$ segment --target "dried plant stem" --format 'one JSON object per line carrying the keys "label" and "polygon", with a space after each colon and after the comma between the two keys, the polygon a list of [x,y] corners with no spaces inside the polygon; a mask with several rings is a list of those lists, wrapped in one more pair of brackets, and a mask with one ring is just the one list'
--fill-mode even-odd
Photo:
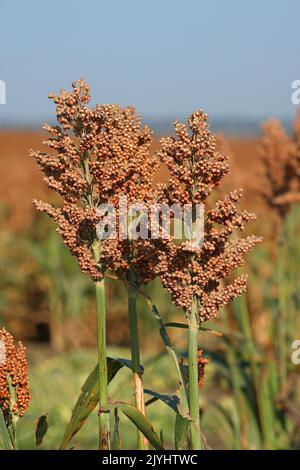
{"label": "dried plant stem", "polygon": [[[145,406],[144,395],[140,363],[139,340],[138,333],[137,310],[137,290],[135,286],[135,278],[134,274],[131,270],[129,273],[128,300],[128,307],[129,319],[130,333],[131,353],[135,400],[136,408],[145,416]],[[149,446],[143,435],[139,430],[138,433],[138,450],[144,450]]]}
{"label": "dried plant stem", "polygon": [[192,305],[191,314],[189,319],[188,338],[188,348],[189,370],[189,398],[190,406],[191,428],[191,438],[192,450],[201,450],[202,446],[200,428],[199,399],[198,369],[198,331],[197,308],[196,298],[194,299]]}
{"label": "dried plant stem", "polygon": [[97,306],[98,338],[98,354],[99,376],[99,450],[109,450],[110,446],[109,416],[107,408],[108,396],[107,369],[106,340],[106,319],[105,296],[105,283],[104,279],[95,283],[96,291]]}

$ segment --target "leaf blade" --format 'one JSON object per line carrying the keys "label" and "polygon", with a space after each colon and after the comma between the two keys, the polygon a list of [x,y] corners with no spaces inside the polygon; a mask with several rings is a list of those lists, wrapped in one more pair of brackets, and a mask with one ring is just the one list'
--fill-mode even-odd
{"label": "leaf blade", "polygon": [[11,440],[5,421],[1,408],[0,411],[0,449],[7,450],[12,450],[13,448]]}
{"label": "leaf blade", "polygon": [[[71,417],[66,429],[60,446],[60,450],[66,449],[67,446],[71,440],[78,432],[84,424],[88,417],[97,405],[99,400],[99,381],[98,366],[97,364],[85,381],[81,389],[81,392],[73,409]],[[108,383],[110,383],[121,368],[125,366],[126,367],[131,368],[131,361],[119,358],[115,359],[108,357],[107,359],[108,379]]]}
{"label": "leaf blade", "polygon": [[118,402],[110,405],[113,407],[118,407],[127,417],[143,434],[152,446],[157,450],[165,450],[163,445],[156,432],[151,422],[134,406],[130,404],[122,402]]}
{"label": "leaf blade", "polygon": [[47,418],[45,415],[39,416],[29,415],[25,415],[17,421],[16,428],[16,445],[18,450],[36,450],[37,446],[41,443],[43,438],[47,431],[48,427],[47,422]]}

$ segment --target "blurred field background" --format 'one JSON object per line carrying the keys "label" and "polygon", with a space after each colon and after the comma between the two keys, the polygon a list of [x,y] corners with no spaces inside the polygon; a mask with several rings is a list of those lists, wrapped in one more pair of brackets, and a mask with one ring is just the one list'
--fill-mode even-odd
{"label": "blurred field background", "polygon": [[[33,198],[51,201],[53,197],[44,184],[34,162],[28,155],[29,149],[41,149],[45,135],[38,130],[41,122],[54,122],[54,108],[47,95],[62,88],[68,89],[73,81],[83,76],[91,86],[93,103],[118,103],[122,106],[132,103],[152,127],[151,119],[160,121],[153,150],[157,147],[157,135],[170,133],[172,118],[183,120],[198,107],[202,107],[208,114],[219,135],[219,146],[231,156],[232,168],[222,187],[223,192],[244,187],[242,206],[257,213],[257,222],[249,224],[249,233],[264,236],[264,242],[248,256],[245,271],[249,273],[249,288],[247,294],[221,313],[220,321],[208,326],[223,333],[221,337],[201,330],[198,343],[209,360],[204,387],[200,390],[202,430],[210,448],[218,449],[300,449],[300,367],[291,362],[292,342],[300,337],[300,211],[296,204],[285,221],[283,245],[279,247],[272,213],[258,196],[262,186],[259,143],[261,122],[277,116],[290,132],[297,105],[292,101],[293,81],[299,79],[299,0],[276,2],[271,0],[244,2],[236,0],[218,1],[181,0],[112,2],[93,0],[65,2],[54,0],[46,3],[29,0],[17,3],[1,0],[0,53],[1,79],[6,85],[6,104],[0,106],[0,327],[4,326],[27,346],[30,370],[31,413],[48,414],[50,427],[43,444],[44,449],[58,448],[80,388],[96,361],[96,315],[92,282],[83,276],[56,233],[54,225],[46,216],[35,212],[31,202]],[[176,391],[176,378],[147,305],[141,299],[139,305],[142,362],[147,371],[144,377],[145,386],[169,394]],[[127,301],[124,288],[114,280],[109,280],[107,290],[109,351],[112,356],[129,357],[129,335],[127,323]],[[147,406],[147,413],[156,427],[163,427],[166,446],[171,447],[174,440],[172,434],[173,411],[162,402]],[[146,288],[157,304],[164,321],[184,321],[184,315],[172,306],[169,298],[158,283],[154,282]],[[71,444],[78,449],[97,449],[97,426],[95,411]],[[129,372],[123,368],[110,385],[110,394],[133,400]],[[181,357],[186,357],[186,331],[170,327],[169,332]],[[124,421],[123,448],[135,447],[136,434],[133,426]],[[165,169],[161,168],[157,179],[167,178]]]}
{"label": "blurred field background", "polygon": [[[277,241],[273,236],[273,219],[258,197],[260,161],[258,139],[249,137],[225,138],[220,136],[220,144],[231,155],[232,169],[225,181],[225,190],[241,187],[245,189],[243,204],[258,214],[258,221],[251,226],[251,232],[265,236],[265,242],[250,255],[246,271],[250,274],[248,295],[236,301],[213,327],[224,332],[222,338],[201,331],[199,342],[210,362],[207,368],[206,381],[201,393],[202,427],[209,446],[213,448],[298,448],[300,444],[299,379],[300,367],[291,363],[291,342],[300,337],[299,322],[300,305],[299,282],[299,264],[300,260],[299,233],[300,212],[296,206],[287,222],[286,272],[284,284],[286,303],[287,342],[286,361],[288,379],[284,387],[279,383],[277,339],[278,297]],[[93,287],[88,278],[83,276],[56,234],[54,225],[44,216],[35,212],[31,202],[33,198],[53,197],[44,184],[33,161],[27,156],[29,148],[41,148],[43,133],[31,131],[0,131],[1,182],[0,192],[0,323],[26,344],[28,351],[32,400],[30,410],[34,413],[48,413],[50,427],[42,448],[53,449],[58,447],[81,386],[96,362],[96,318]],[[146,367],[145,386],[163,393],[176,392],[176,379],[163,348],[157,329],[146,304],[140,301],[142,362]],[[129,358],[129,341],[125,290],[115,280],[108,280],[108,334],[109,352],[112,356]],[[165,321],[183,321],[182,314],[173,307],[167,295],[155,281],[146,289],[156,302]],[[164,440],[171,446],[173,411],[160,402],[146,411],[156,427],[164,427]],[[97,425],[95,411],[72,444],[81,449],[92,449],[97,447]],[[129,371],[122,370],[110,386],[110,393],[117,399],[120,392],[130,400],[132,395]],[[185,330],[170,332],[182,357],[186,354]],[[135,446],[135,429],[128,422],[123,437],[124,449]],[[163,167],[156,178],[165,179],[167,175]]]}

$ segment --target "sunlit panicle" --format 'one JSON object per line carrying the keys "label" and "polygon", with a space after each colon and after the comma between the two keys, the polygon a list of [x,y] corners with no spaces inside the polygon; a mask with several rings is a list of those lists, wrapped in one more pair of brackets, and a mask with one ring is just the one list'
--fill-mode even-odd
{"label": "sunlit panicle", "polygon": [[300,113],[298,113],[295,124],[295,130],[294,137],[290,138],[283,128],[278,120],[270,120],[263,125],[263,133],[261,141],[261,157],[263,165],[263,180],[260,186],[260,191],[267,204],[277,218],[279,229],[282,225],[283,221],[293,204],[300,202]]}
{"label": "sunlit panicle", "polygon": [[[237,206],[242,195],[242,189],[233,191],[217,202],[212,210],[206,210],[204,230],[204,242],[201,249],[187,249],[187,243],[178,244],[171,240],[164,240],[157,244],[157,262],[155,269],[164,286],[171,296],[174,303],[188,313],[191,311],[193,300],[197,301],[199,322],[203,322],[218,317],[220,308],[225,306],[236,297],[244,293],[247,287],[246,276],[241,276],[229,285],[224,283],[234,269],[241,267],[244,263],[244,257],[261,239],[255,236],[250,236],[244,239],[232,236],[238,231],[243,231],[247,223],[255,219],[255,215],[244,210],[238,210]],[[217,150],[215,136],[210,132],[207,122],[207,114],[200,110],[192,114],[188,120],[189,127],[181,123],[174,122],[176,136],[161,140],[161,148],[158,154],[162,162],[167,164],[170,174],[169,182],[160,188],[159,199],[170,204],[176,203],[196,205],[206,203],[213,190],[219,186],[229,169],[228,157]]]}
{"label": "sunlit panicle", "polygon": [[28,408],[30,399],[28,380],[28,367],[26,357],[26,349],[20,341],[15,347],[13,338],[4,328],[0,330],[0,407],[2,410],[18,416],[23,416]]}
{"label": "sunlit panicle", "polygon": [[62,91],[58,96],[52,94],[48,97],[55,102],[58,126],[43,125],[44,129],[49,133],[49,138],[43,143],[49,148],[49,152],[31,152],[44,176],[47,185],[61,196],[64,202],[58,208],[41,201],[33,201],[37,209],[48,214],[57,224],[57,229],[65,244],[77,259],[82,271],[90,276],[95,281],[101,280],[106,270],[114,272],[121,278],[126,278],[129,267],[135,271],[137,282],[146,282],[155,276],[150,264],[147,243],[137,239],[134,246],[126,240],[108,239],[100,242],[97,237],[96,228],[101,219],[97,209],[104,204],[113,205],[118,212],[119,198],[126,195],[128,203],[149,202],[153,196],[153,181],[159,160],[149,152],[152,141],[152,130],[147,126],[142,126],[140,118],[133,107],[122,108],[117,105],[98,105],[94,108],[86,107],[90,100],[89,87],[82,79],[73,83],[73,92]]}

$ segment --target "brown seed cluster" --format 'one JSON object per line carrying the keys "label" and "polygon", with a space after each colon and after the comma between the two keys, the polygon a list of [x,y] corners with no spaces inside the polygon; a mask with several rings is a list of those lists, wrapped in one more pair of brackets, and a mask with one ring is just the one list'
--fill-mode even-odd
{"label": "brown seed cluster", "polygon": [[229,162],[227,156],[217,151],[217,144],[215,136],[210,133],[207,124],[208,116],[201,109],[192,114],[188,120],[189,128],[193,135],[191,135],[186,125],[179,122],[174,123],[177,139],[171,137],[161,139],[161,148],[158,154],[162,162],[166,164],[171,174],[168,184],[164,189],[165,201],[170,204],[176,203],[185,204],[192,204],[203,203],[210,194],[212,190],[218,186],[223,177],[229,171]]}
{"label": "brown seed cluster", "polygon": [[276,216],[280,225],[293,204],[300,202],[300,114],[299,112],[295,122],[294,137],[290,138],[283,128],[278,120],[271,120],[263,125],[263,135],[261,141],[261,155],[263,166],[263,183],[261,186],[261,193],[268,205]]}
{"label": "brown seed cluster", "polygon": [[[130,240],[118,237],[99,240],[96,231],[97,224],[104,218],[97,209],[103,203],[114,207],[117,221],[127,212],[118,206],[120,196],[126,196],[128,204],[146,203],[148,208],[151,203],[189,205],[193,208],[198,204],[205,204],[212,191],[218,187],[229,168],[228,156],[217,150],[216,137],[208,131],[207,116],[201,109],[189,117],[188,126],[175,121],[176,137],[162,139],[160,149],[156,156],[151,156],[152,133],[148,126],[143,127],[133,107],[122,108],[116,105],[97,105],[94,109],[87,106],[90,98],[88,85],[81,80],[73,84],[73,92],[61,91],[60,96],[50,95],[56,105],[58,126],[44,126],[50,135],[45,144],[50,149],[48,153],[32,152],[50,188],[54,189],[63,199],[61,206],[56,207],[40,201],[34,201],[38,210],[48,213],[57,223],[59,232],[64,242],[78,261],[83,272],[88,274],[96,281],[102,279],[106,271],[112,271],[120,278],[126,278],[130,269],[134,271],[137,283],[142,285],[158,275],[176,305],[189,312],[193,299],[197,299],[199,318],[201,322],[217,316],[220,308],[245,291],[246,287],[246,277],[242,276],[229,285],[224,286],[223,280],[244,263],[244,256],[260,239],[254,236],[243,239],[231,237],[235,232],[244,230],[246,224],[255,218],[254,214],[238,210],[237,206],[243,191],[233,191],[206,213],[205,240],[202,248],[196,248],[188,240],[176,245],[172,237],[153,239],[149,230],[147,239]],[[171,175],[167,184],[161,185],[154,191],[153,179],[160,163],[166,164]],[[112,223],[107,220],[108,229]]]}
{"label": "brown seed cluster", "polygon": [[91,276],[94,281],[102,279],[106,270],[113,271],[121,277],[125,277],[129,268],[135,269],[138,282],[147,282],[152,276],[151,270],[148,266],[148,249],[144,249],[144,243],[140,240],[133,244],[127,240],[107,239],[100,243],[96,235],[96,226],[106,214],[99,214],[98,207],[105,204],[115,207],[117,221],[119,213],[119,196],[126,195],[128,204],[149,201],[149,197],[152,193],[153,178],[158,165],[157,159],[149,154],[152,141],[152,132],[148,126],[142,127],[140,117],[136,115],[133,107],[122,108],[117,105],[97,105],[94,109],[87,106],[90,100],[89,87],[82,79],[73,84],[73,92],[61,91],[60,96],[48,95],[56,104],[56,112],[59,126],[43,125],[49,134],[49,139],[43,143],[50,149],[47,153],[31,152],[44,176],[46,183],[62,197],[63,203],[59,208],[40,201],[34,201],[38,210],[45,212],[54,219],[58,226],[58,230],[65,244],[77,259],[82,271]]}
{"label": "brown seed cluster", "polygon": [[[232,192],[216,203],[213,209],[207,211],[204,229],[204,242],[202,247],[194,247],[188,242],[177,244],[171,239],[162,241],[157,246],[157,262],[155,268],[164,286],[171,296],[174,303],[189,314],[194,299],[198,304],[199,321],[203,322],[219,316],[219,309],[246,291],[247,277],[242,275],[230,284],[224,286],[224,279],[228,277],[234,269],[241,267],[244,263],[244,257],[261,239],[255,236],[250,236],[244,239],[232,236],[238,231],[243,231],[247,223],[255,219],[255,215],[238,209],[237,205],[242,195],[242,189]],[[167,185],[160,188],[159,199],[170,204],[176,203],[187,204],[205,204],[212,191],[218,187],[229,168],[228,158],[216,150],[216,138],[209,130],[207,123],[207,115],[201,110],[192,114],[189,118],[189,130],[184,124],[175,122],[176,137],[161,140],[160,159],[167,164],[171,177]]]}
{"label": "brown seed cluster", "polygon": [[24,415],[29,405],[30,399],[28,381],[28,367],[26,357],[25,348],[21,342],[19,342],[16,348],[13,338],[4,328],[0,330],[0,408],[20,417]]}
{"label": "brown seed cluster", "polygon": [[199,388],[202,388],[204,384],[205,380],[205,368],[209,362],[209,359],[203,357],[203,351],[201,348],[198,352],[198,359],[197,357],[198,365],[198,382]]}

